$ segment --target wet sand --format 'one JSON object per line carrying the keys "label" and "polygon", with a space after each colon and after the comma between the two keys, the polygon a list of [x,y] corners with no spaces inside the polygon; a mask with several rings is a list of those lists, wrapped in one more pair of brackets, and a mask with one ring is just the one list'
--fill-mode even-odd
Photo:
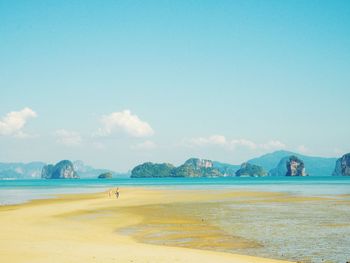
{"label": "wet sand", "polygon": [[347,249],[350,244],[348,219],[350,215],[350,207],[341,195],[313,196],[304,196],[293,194],[270,192],[259,192],[221,189],[222,190],[197,190],[167,191],[166,197],[174,200],[165,203],[147,204],[131,207],[119,208],[135,216],[142,216],[142,222],[134,225],[119,229],[118,232],[132,237],[139,242],[151,244],[191,248],[209,250],[269,258],[309,263],[314,262],[346,262],[350,256]]}

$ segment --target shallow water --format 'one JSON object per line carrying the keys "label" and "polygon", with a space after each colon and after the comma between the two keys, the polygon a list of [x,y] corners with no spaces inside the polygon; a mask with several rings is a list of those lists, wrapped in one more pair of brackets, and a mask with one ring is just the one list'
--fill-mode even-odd
{"label": "shallow water", "polygon": [[347,262],[350,258],[350,201],[348,198],[348,202],[328,201],[287,202],[283,203],[260,203],[256,204],[242,203],[227,204],[215,211],[216,215],[216,222],[227,231],[233,234],[238,235],[257,242],[264,246],[261,248],[234,250],[233,252],[259,256],[271,257],[306,262],[322,262],[326,261],[335,262]]}
{"label": "shallow water", "polygon": [[300,196],[291,196],[287,199],[282,195],[267,197],[251,196],[236,198],[229,200],[217,200],[214,195],[212,201],[177,203],[163,205],[145,206],[137,207],[135,213],[144,216],[144,221],[137,225],[120,230],[123,233],[132,236],[141,242],[153,244],[184,247],[219,251],[300,262],[347,262],[350,258],[350,197],[336,195],[334,199],[328,198],[304,198]]}
{"label": "shallow water", "polygon": [[158,178],[136,179],[122,178],[124,179],[110,179],[106,180],[98,179],[53,180],[0,180],[0,205],[22,203],[34,199],[52,198],[58,194],[71,193],[100,192],[115,186],[121,187],[125,186],[142,187],[181,189],[248,189],[262,191],[286,192],[295,194],[319,196],[324,195],[350,194],[350,177],[279,177],[247,178],[232,177],[230,178]]}

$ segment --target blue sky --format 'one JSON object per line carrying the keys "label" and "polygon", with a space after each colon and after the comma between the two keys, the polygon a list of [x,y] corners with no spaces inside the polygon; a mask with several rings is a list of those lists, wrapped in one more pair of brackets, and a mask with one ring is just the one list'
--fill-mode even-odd
{"label": "blue sky", "polygon": [[144,161],[180,163],[192,156],[214,159],[232,163],[239,163],[254,156],[279,149],[286,149],[313,155],[338,156],[350,150],[349,132],[350,60],[350,1],[32,1],[0,1],[0,161],[25,161],[42,160],[46,162],[56,162],[61,159],[80,159],[95,166],[125,171]]}

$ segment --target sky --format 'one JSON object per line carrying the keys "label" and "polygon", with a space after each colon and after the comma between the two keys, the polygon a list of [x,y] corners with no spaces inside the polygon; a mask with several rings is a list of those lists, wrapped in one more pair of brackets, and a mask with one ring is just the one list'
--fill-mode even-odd
{"label": "sky", "polygon": [[251,158],[280,149],[289,150],[309,155],[337,157],[350,151],[350,103],[350,1],[273,1],[223,1],[190,0],[184,1],[34,1],[0,0],[0,162],[21,162],[40,161],[55,163],[62,159],[81,160],[96,167],[126,172],[138,164],[147,161],[180,164],[190,157],[206,158],[235,164],[239,164]]}

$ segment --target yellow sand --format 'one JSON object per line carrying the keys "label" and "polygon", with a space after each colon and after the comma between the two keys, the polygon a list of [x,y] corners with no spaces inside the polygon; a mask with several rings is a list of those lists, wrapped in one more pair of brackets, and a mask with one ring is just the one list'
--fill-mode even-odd
{"label": "yellow sand", "polygon": [[[157,220],[172,220],[172,223],[188,227],[188,231],[193,231],[202,226],[194,223],[197,218],[177,218],[175,214],[171,215],[158,215],[157,205],[193,202],[199,201],[222,200],[226,198],[271,198],[282,197],[283,194],[250,192],[218,192],[161,190],[134,188],[126,188],[121,190],[121,199],[108,198],[108,193],[67,195],[54,199],[33,201],[23,205],[0,207],[0,262],[24,262],[28,263],[33,262],[57,262],[61,263],[72,262],[81,262],[85,263],[94,262],[197,262],[205,263],[226,262],[287,262],[282,261],[218,252],[188,248],[145,244],[140,242],[141,238],[122,235],[119,231],[128,227]],[[208,236],[200,236],[204,240],[210,240],[221,234],[209,224],[208,229],[212,230]],[[228,241],[237,246],[256,245],[246,243],[249,241],[236,239]],[[207,247],[203,244],[193,244],[196,248]]]}

